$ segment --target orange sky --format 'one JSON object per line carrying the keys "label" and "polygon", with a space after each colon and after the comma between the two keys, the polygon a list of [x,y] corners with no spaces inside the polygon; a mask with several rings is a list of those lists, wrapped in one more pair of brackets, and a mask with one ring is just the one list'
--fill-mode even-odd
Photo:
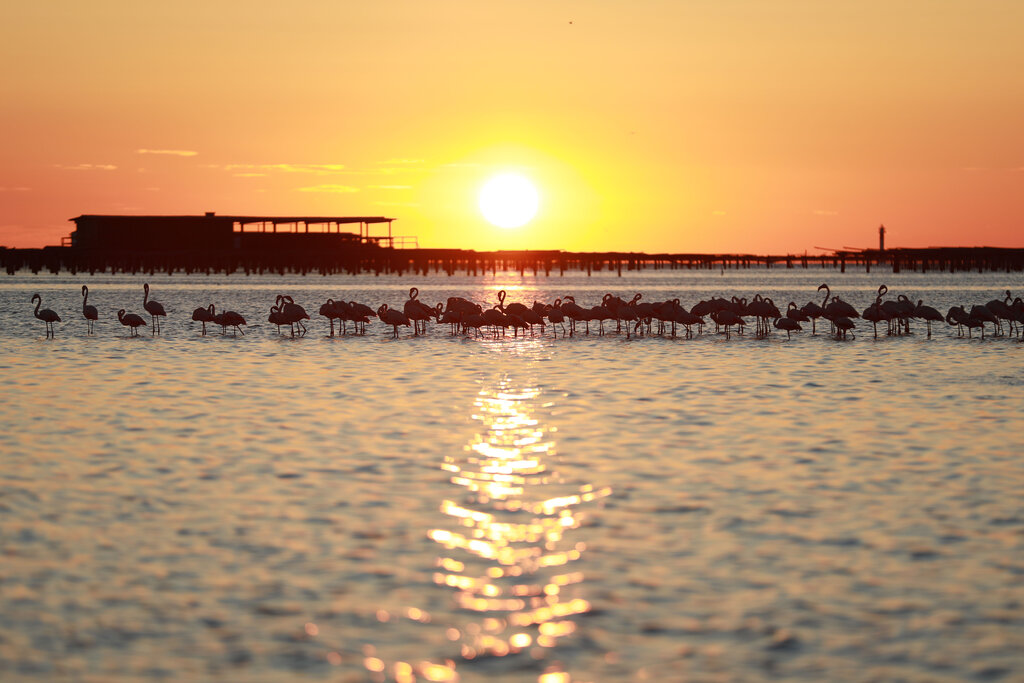
{"label": "orange sky", "polygon": [[[74,226],[66,220],[81,213],[380,215],[396,217],[395,234],[416,235],[422,247],[596,250],[798,252],[877,244],[877,224],[886,223],[889,246],[969,245],[1024,246],[1024,3],[1019,0],[904,0],[832,2],[817,0],[602,0],[228,1],[49,0],[6,4],[0,11],[0,127],[0,245],[26,247],[57,244]],[[508,231],[490,227],[478,213],[476,195],[488,175],[514,169],[532,178],[541,192],[541,213],[526,227]]]}

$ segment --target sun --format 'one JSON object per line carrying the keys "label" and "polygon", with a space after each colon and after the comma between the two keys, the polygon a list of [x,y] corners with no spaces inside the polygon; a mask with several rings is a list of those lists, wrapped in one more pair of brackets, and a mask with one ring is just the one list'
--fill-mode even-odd
{"label": "sun", "polygon": [[493,225],[502,228],[518,228],[529,222],[535,215],[539,207],[539,193],[530,180],[518,173],[503,173],[490,178],[480,190],[478,201],[481,212],[485,219]]}

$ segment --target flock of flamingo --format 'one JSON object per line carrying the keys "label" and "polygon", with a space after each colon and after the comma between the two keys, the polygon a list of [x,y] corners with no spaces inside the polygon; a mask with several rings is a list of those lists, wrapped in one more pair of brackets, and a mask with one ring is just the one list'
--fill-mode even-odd
{"label": "flock of flamingo", "polygon": [[[398,338],[400,326],[412,327],[414,336],[426,334],[428,321],[449,325],[450,334],[505,336],[510,327],[515,337],[551,326],[554,335],[575,336],[583,324],[583,334],[591,334],[591,324],[596,324],[596,335],[605,335],[605,324],[615,324],[617,333],[625,332],[626,337],[652,335],[675,335],[681,326],[687,339],[702,332],[709,319],[727,339],[735,332],[742,334],[751,317],[755,322],[755,334],[761,338],[772,333],[772,327],[790,334],[803,330],[801,323],[810,322],[815,335],[817,319],[827,320],[836,339],[854,338],[855,319],[861,318],[871,323],[877,339],[879,323],[885,323],[887,335],[909,334],[911,319],[925,320],[930,338],[932,322],[945,322],[969,337],[978,328],[984,338],[986,324],[992,324],[992,334],[1021,337],[1024,330],[1024,302],[1007,290],[1003,299],[993,299],[985,304],[951,307],[945,316],[919,299],[916,305],[904,295],[886,301],[887,286],[879,286],[874,302],[861,312],[832,293],[827,283],[817,288],[825,293],[821,304],[809,302],[801,307],[791,301],[783,313],[771,299],[756,293],[751,301],[740,297],[703,299],[688,310],[676,299],[644,303],[640,292],[627,301],[610,293],[603,296],[600,304],[589,308],[578,305],[573,296],[566,296],[549,303],[534,301],[531,307],[517,302],[506,304],[506,291],[498,291],[498,304],[487,308],[459,296],[432,307],[418,300],[419,290],[413,286],[401,311],[383,304],[376,310],[359,302],[328,299],[318,310],[330,322],[330,337],[335,336],[335,320],[341,335],[348,334],[348,323],[353,323],[353,334],[365,334],[365,325],[374,317],[393,328],[393,337]],[[281,334],[281,327],[289,326],[292,336],[306,334],[307,328],[302,321],[311,319],[306,310],[287,295],[278,295],[267,319]],[[220,325],[224,335],[230,327],[233,334],[241,333],[246,318],[233,311],[216,312],[214,304],[194,309],[191,319],[202,323],[202,335],[207,335],[206,322]],[[164,306],[149,297],[149,283],[144,288],[143,309],[150,315],[152,335],[161,333],[160,319],[167,316]],[[46,323],[46,338],[54,337],[53,323],[62,321],[52,309],[41,309],[41,295],[34,294],[34,316]],[[87,323],[87,334],[94,334],[94,323],[99,317],[97,307],[88,304],[89,289],[82,285],[82,314]],[[119,309],[117,320],[130,329],[131,336],[138,336],[138,328],[148,325],[142,316]]]}

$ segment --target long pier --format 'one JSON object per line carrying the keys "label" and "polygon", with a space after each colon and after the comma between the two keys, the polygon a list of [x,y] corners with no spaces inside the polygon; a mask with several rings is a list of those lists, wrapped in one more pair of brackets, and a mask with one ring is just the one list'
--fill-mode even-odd
{"label": "long pier", "polygon": [[254,249],[130,251],[83,249],[68,245],[26,249],[0,247],[0,266],[11,276],[20,271],[60,273],[138,273],[309,274],[374,274],[423,275],[435,273],[478,275],[509,271],[543,276],[563,275],[567,272],[616,273],[650,270],[711,270],[765,268],[830,268],[845,272],[846,267],[885,268],[895,272],[1009,272],[1024,271],[1024,248],[960,247],[900,248],[877,250],[845,250],[814,254],[751,255],[747,254],[532,251],[481,251],[457,249],[397,249],[369,243],[354,243],[342,249]]}

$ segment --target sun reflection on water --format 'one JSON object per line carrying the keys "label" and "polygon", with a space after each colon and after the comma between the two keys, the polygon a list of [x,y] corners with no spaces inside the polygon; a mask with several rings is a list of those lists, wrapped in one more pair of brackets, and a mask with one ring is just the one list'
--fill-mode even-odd
{"label": "sun reflection on water", "polygon": [[572,533],[581,526],[580,505],[608,496],[611,489],[564,481],[555,470],[555,430],[538,418],[544,408],[539,387],[516,387],[508,378],[479,392],[473,417],[481,426],[461,457],[446,457],[441,465],[460,494],[442,502],[441,511],[450,518],[450,524],[430,531],[428,536],[444,548],[432,578],[437,585],[453,589],[456,605],[474,616],[464,628],[449,630],[449,639],[459,643],[461,658],[468,660],[487,656],[498,657],[523,652],[538,660],[545,660],[545,651],[577,629],[572,617],[588,612],[591,604],[576,593],[585,576],[576,566],[587,546]]}

